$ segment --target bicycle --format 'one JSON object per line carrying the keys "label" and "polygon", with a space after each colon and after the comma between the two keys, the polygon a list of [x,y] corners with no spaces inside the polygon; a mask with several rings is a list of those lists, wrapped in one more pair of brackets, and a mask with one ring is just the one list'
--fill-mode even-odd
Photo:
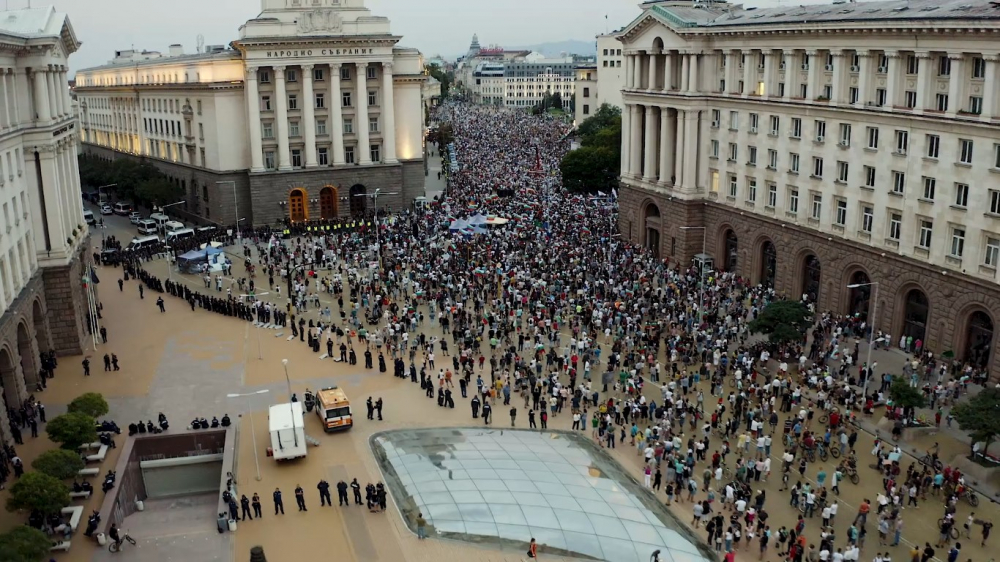
{"label": "bicycle", "polygon": [[[956,525],[952,525],[950,530],[950,534],[951,538],[957,540],[960,536],[960,532]],[[942,518],[938,520],[938,526],[939,530],[943,525],[946,519]]]}
{"label": "bicycle", "polygon": [[136,547],[136,541],[128,534],[127,530],[122,537],[120,541],[112,542],[109,546],[109,551],[113,553],[120,552],[125,542],[127,542]]}

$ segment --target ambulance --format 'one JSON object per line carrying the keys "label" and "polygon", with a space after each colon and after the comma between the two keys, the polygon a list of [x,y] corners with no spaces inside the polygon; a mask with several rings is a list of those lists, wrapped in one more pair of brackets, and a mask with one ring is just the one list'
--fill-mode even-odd
{"label": "ambulance", "polygon": [[353,424],[350,402],[344,391],[336,386],[322,388],[316,394],[316,411],[326,432],[330,432],[350,429]]}

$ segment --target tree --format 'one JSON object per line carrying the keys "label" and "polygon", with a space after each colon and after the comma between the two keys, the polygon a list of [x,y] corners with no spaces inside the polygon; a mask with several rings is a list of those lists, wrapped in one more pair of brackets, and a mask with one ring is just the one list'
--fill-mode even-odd
{"label": "tree", "polygon": [[7,510],[12,512],[18,510],[37,511],[45,515],[58,513],[61,509],[70,503],[69,487],[59,480],[47,474],[35,471],[26,473],[11,486],[6,506]]}
{"label": "tree", "polygon": [[50,552],[51,542],[44,532],[26,525],[21,525],[0,536],[0,560],[7,562],[38,562],[47,558]]}
{"label": "tree", "polygon": [[907,381],[901,377],[897,376],[893,376],[892,382],[889,391],[890,397],[894,406],[903,408],[903,417],[909,419],[913,419],[916,408],[924,407],[926,403],[926,398],[922,391],[909,385]]}
{"label": "tree", "polygon": [[96,441],[97,437],[94,418],[79,412],[69,412],[47,421],[46,431],[50,439],[57,443],[61,443],[64,449],[75,450],[82,444]]}
{"label": "tree", "polygon": [[619,131],[621,123],[621,110],[616,106],[604,103],[588,118],[581,123],[578,127],[578,134],[584,139],[591,137],[603,129],[611,127],[617,124]]}
{"label": "tree", "polygon": [[813,315],[806,305],[799,301],[785,300],[780,300],[769,303],[748,326],[752,333],[764,333],[770,342],[780,344],[796,342],[803,340],[807,330],[812,325]]}
{"label": "tree", "polygon": [[80,395],[69,404],[67,410],[69,412],[77,412],[85,414],[93,418],[99,418],[107,414],[109,410],[108,403],[100,393],[95,393],[91,392]]}
{"label": "tree", "polygon": [[135,193],[137,199],[148,203],[154,206],[160,206],[175,202],[183,195],[181,188],[163,176],[146,179],[138,184]]}
{"label": "tree", "polygon": [[609,191],[617,186],[617,182],[620,166],[620,158],[616,152],[604,147],[584,147],[567,153],[559,164],[564,186],[567,190],[576,192],[593,193],[600,191]]}
{"label": "tree", "polygon": [[78,472],[85,467],[85,463],[77,452],[64,449],[55,449],[44,452],[40,455],[32,462],[31,466],[36,470],[60,480],[65,480],[76,477]]}
{"label": "tree", "polygon": [[982,442],[986,444],[982,451],[987,451],[990,445],[1000,434],[1000,389],[994,388],[986,388],[974,395],[967,401],[959,404],[952,408],[951,414],[958,422],[961,429],[970,433],[973,443]]}

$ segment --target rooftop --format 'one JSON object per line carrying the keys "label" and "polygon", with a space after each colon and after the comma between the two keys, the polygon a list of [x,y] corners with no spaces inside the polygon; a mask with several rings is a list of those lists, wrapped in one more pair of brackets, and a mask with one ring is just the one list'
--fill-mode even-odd
{"label": "rooftop", "polygon": [[164,56],[141,60],[127,59],[119,61],[112,61],[104,65],[86,68],[79,71],[84,73],[93,71],[150,66],[155,66],[209,60],[227,60],[240,58],[239,52],[231,49],[228,49],[223,51],[187,54],[176,56]]}
{"label": "rooftop", "polygon": [[31,8],[15,10],[0,11],[0,34],[28,39],[48,38],[62,40],[66,49],[71,53],[76,51],[80,45],[76,37],[66,13],[56,11],[54,7],[49,7]]}

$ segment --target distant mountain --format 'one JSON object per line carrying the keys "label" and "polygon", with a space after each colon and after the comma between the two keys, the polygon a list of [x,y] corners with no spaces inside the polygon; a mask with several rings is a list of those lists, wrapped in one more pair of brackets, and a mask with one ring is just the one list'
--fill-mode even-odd
{"label": "distant mountain", "polygon": [[505,47],[509,50],[529,50],[538,52],[547,57],[558,57],[562,53],[586,56],[596,56],[596,42],[592,41],[566,40],[568,41],[550,42],[532,45],[513,47]]}

